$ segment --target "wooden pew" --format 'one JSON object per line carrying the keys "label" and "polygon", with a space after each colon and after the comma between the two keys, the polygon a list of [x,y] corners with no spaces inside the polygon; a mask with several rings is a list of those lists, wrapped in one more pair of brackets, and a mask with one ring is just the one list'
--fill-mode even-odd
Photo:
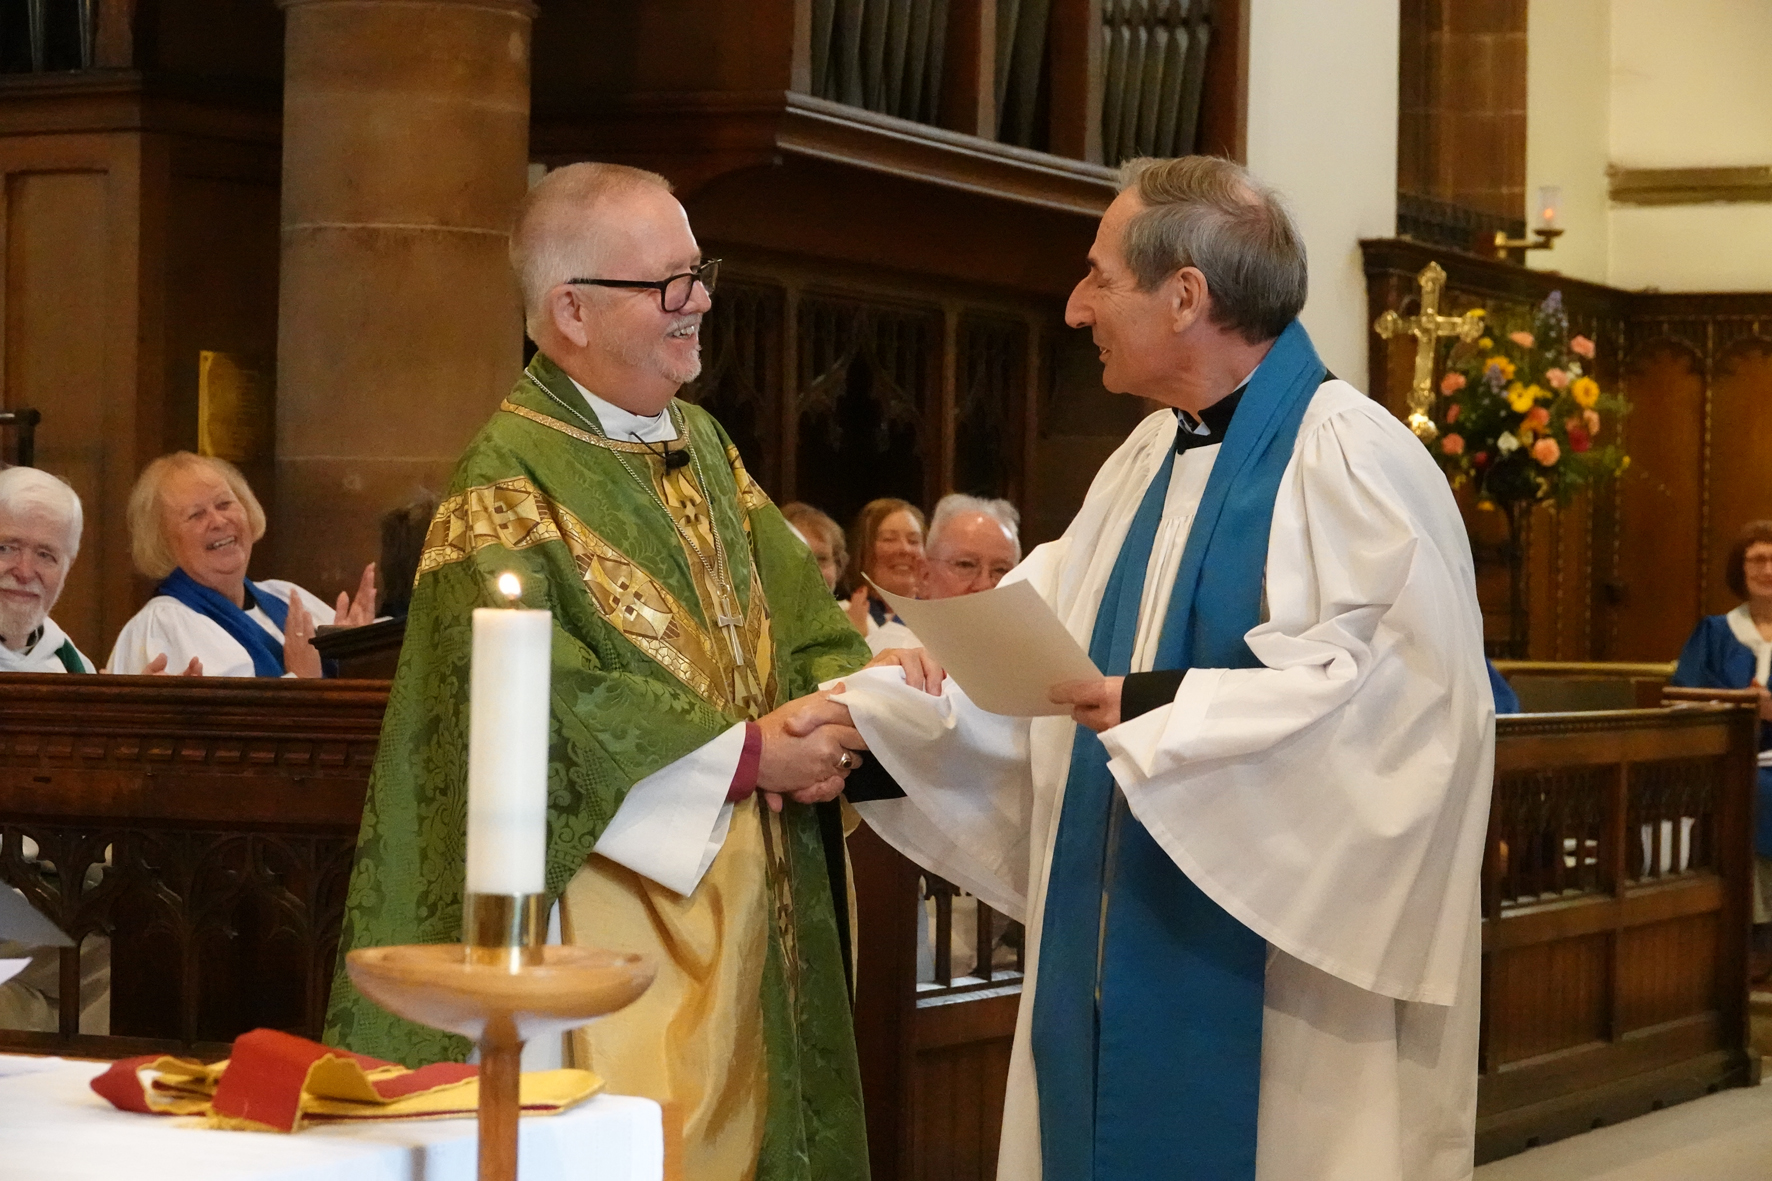
{"label": "wooden pew", "polygon": [[1523,713],[1642,708],[1655,708],[1661,704],[1661,691],[1674,671],[1675,663],[1573,662],[1495,660],[1495,668],[1506,678],[1520,700]]}
{"label": "wooden pew", "polygon": [[1495,789],[1483,874],[1483,1001],[1477,1159],[1481,1162],[1726,1087],[1758,1081],[1758,1058],[1748,1052],[1746,955],[1749,929],[1757,715],[1751,694],[1726,694],[1687,708],[1503,716],[1498,725]]}
{"label": "wooden pew", "polygon": [[[323,1020],[359,822],[387,695],[387,682],[8,674],[0,683],[0,875],[76,940],[109,936],[112,966],[110,1036],[77,1034],[78,952],[64,950],[59,1033],[0,1032],[0,1047],[103,1057],[166,1051],[221,1056],[238,1033],[263,1025],[317,1038]],[[34,860],[23,857],[26,837],[41,850]]]}

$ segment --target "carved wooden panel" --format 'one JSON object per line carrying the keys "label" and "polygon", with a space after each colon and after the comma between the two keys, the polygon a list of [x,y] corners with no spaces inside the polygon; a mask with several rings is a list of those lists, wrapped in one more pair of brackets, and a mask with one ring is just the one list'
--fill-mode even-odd
{"label": "carved wooden panel", "polygon": [[1751,325],[1751,330],[1717,349],[1708,415],[1707,451],[1710,494],[1705,515],[1704,552],[1705,556],[1704,611],[1715,614],[1729,610],[1741,601],[1727,586],[1724,567],[1728,550],[1741,527],[1749,521],[1772,518],[1772,417],[1772,323]]}
{"label": "carved wooden panel", "polygon": [[[0,879],[20,889],[35,906],[78,940],[109,939],[112,968],[109,1038],[78,1036],[72,994],[64,988],[59,1034],[0,1033],[0,1045],[48,1046],[101,1055],[154,1047],[216,1049],[247,1029],[265,1025],[316,1038],[323,1019],[363,801],[386,701],[386,682],[8,676],[0,700]],[[66,978],[75,952],[63,953]]]}
{"label": "carved wooden panel", "polygon": [[[1445,301],[1452,311],[1485,306],[1493,319],[1521,313],[1554,290],[1562,292],[1573,330],[1597,342],[1596,373],[1603,387],[1620,390],[1634,407],[1620,428],[1633,464],[1620,480],[1560,511],[1542,507],[1529,518],[1526,582],[1529,659],[1672,661],[1701,614],[1726,610],[1736,602],[1722,583],[1723,558],[1735,532],[1747,518],[1772,516],[1772,496],[1761,459],[1772,445],[1772,293],[1692,294],[1630,292],[1400,239],[1364,242],[1371,315],[1391,307],[1408,313],[1416,306],[1415,274],[1430,261],[1439,261],[1449,273]],[[1503,580],[1496,577],[1497,543],[1506,537],[1498,514],[1477,512],[1470,497],[1464,501],[1493,656],[1506,655],[1495,642],[1509,608]],[[1370,395],[1400,414],[1411,376],[1412,341],[1383,341],[1370,337]]]}

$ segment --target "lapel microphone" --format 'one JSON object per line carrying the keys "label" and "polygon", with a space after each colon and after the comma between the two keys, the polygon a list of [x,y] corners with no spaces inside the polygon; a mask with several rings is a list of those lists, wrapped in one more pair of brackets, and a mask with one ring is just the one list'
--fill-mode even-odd
{"label": "lapel microphone", "polygon": [[632,438],[654,456],[660,458],[667,473],[689,465],[691,461],[686,442],[682,448],[672,450],[666,442],[655,445],[639,438],[637,434],[630,434]]}

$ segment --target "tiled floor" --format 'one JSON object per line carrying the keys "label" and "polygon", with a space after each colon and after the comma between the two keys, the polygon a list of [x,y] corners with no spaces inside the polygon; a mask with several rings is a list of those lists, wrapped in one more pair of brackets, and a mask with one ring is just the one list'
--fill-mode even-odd
{"label": "tiled floor", "polygon": [[1772,1081],[1758,1087],[1733,1089],[1541,1147],[1477,1168],[1475,1181],[1767,1181],[1772,1178]]}

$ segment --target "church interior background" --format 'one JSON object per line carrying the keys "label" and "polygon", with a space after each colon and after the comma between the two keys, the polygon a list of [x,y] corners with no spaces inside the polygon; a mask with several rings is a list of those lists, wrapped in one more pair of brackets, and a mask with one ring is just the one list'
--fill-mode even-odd
{"label": "church interior background", "polygon": [[[445,484],[454,459],[518,374],[525,342],[502,237],[524,186],[553,166],[594,158],[654,168],[673,180],[707,255],[725,259],[692,398],[715,412],[776,501],[809,500],[844,522],[869,498],[898,495],[927,507],[950,490],[1012,499],[1031,546],[1062,531],[1095,469],[1150,407],[1105,393],[1088,336],[1063,325],[1063,307],[1124,158],[1204,152],[1235,157],[1288,196],[1311,254],[1306,324],[1331,370],[1404,416],[1417,346],[1372,332],[1381,311],[1419,311],[1418,271],[1436,261],[1449,275],[1441,310],[1519,316],[1559,292],[1575,330],[1595,342],[1594,374],[1633,405],[1618,429],[1632,464],[1618,480],[1516,520],[1463,493],[1493,658],[1644,665],[1673,660],[1698,617],[1732,608],[1723,555],[1740,524],[1772,512],[1772,9],[1750,0],[1352,0],[1332,5],[1296,0],[427,0],[2,0],[0,26],[0,411],[36,411],[35,463],[70,480],[87,506],[86,540],[55,616],[84,650],[101,655],[150,590],[131,570],[123,503],[144,462],[181,447],[236,459],[266,503],[270,526],[253,566],[333,596],[376,554],[381,515]],[[858,1001],[877,1176],[989,1177],[1016,984],[987,970],[969,976],[971,1012],[903,987],[915,902],[882,909]],[[1484,1061],[1505,1086],[1506,1064],[1673,1022],[1719,1086],[1758,1077],[1757,1058],[1717,1031],[1750,1024],[1715,927],[1741,917],[1719,893],[1697,928],[1667,928],[1659,954],[1705,959],[1704,979],[1667,979],[1634,1026],[1614,1007],[1567,1014]],[[1571,973],[1615,987],[1628,940],[1619,925],[1515,975]],[[880,849],[856,851],[858,890],[914,899],[933,888]],[[338,758],[355,768],[374,729],[357,718]],[[1498,1115],[1489,1155],[1519,1150],[1506,1124]],[[1540,249],[1547,190],[1557,233]]]}

